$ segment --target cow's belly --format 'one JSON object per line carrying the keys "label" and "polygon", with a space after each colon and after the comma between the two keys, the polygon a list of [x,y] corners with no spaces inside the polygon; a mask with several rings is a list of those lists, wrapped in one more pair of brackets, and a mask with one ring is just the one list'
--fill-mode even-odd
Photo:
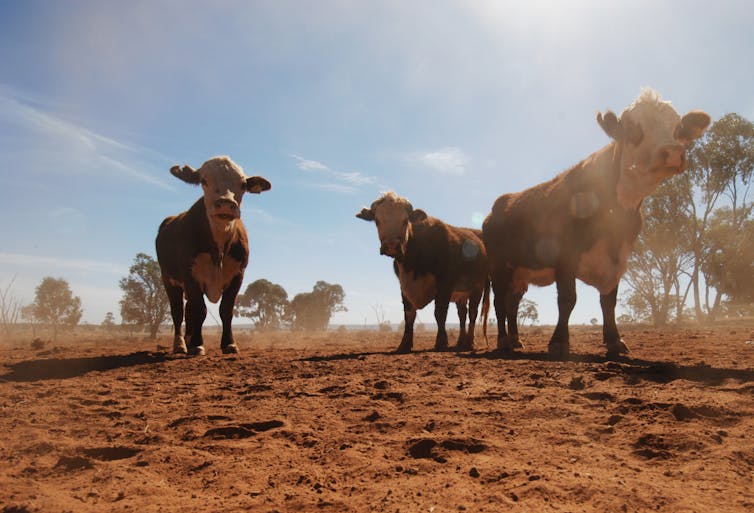
{"label": "cow's belly", "polygon": [[602,295],[612,292],[617,286],[626,269],[627,261],[631,251],[631,244],[627,242],[623,243],[616,258],[610,255],[607,239],[601,239],[589,250],[581,255],[577,270],[577,278],[586,283],[597,288]]}
{"label": "cow's belly", "polygon": [[191,269],[192,276],[207,297],[212,303],[216,303],[220,300],[222,293],[232,280],[241,271],[241,263],[233,258],[227,256],[219,265],[214,263],[209,253],[199,253],[195,259]]}
{"label": "cow's belly", "polygon": [[515,293],[523,293],[527,291],[529,283],[539,286],[546,286],[552,284],[555,280],[555,268],[532,269],[521,267],[515,267],[513,273],[513,288]]}
{"label": "cow's belly", "polygon": [[[424,307],[435,299],[437,292],[436,279],[434,275],[429,273],[416,277],[414,272],[404,271],[403,267],[399,264],[398,269],[402,293],[417,310]],[[451,302],[465,302],[469,300],[471,293],[470,288],[461,283],[456,283],[450,299]]]}
{"label": "cow's belly", "polygon": [[399,264],[398,267],[400,284],[402,293],[416,309],[420,309],[427,305],[435,298],[436,292],[436,277],[430,273],[424,274],[417,277],[414,272],[404,270],[403,266]]}

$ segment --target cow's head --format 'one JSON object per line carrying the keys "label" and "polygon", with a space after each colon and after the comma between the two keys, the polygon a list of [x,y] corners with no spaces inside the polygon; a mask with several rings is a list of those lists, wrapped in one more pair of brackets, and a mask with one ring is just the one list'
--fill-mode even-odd
{"label": "cow's head", "polygon": [[686,162],[686,146],[692,141],[700,137],[712,121],[707,113],[700,111],[692,111],[682,117],[674,109],[669,102],[661,101],[658,94],[650,89],[645,89],[634,103],[623,111],[619,119],[611,110],[604,115],[598,112],[597,121],[606,133],[617,142],[620,156],[620,175],[618,183],[618,198],[624,207],[634,208],[664,180],[685,170]]}
{"label": "cow's head", "polygon": [[258,176],[247,177],[241,168],[228,157],[221,156],[212,158],[204,163],[199,169],[195,170],[188,165],[172,167],[170,171],[174,176],[190,184],[201,184],[203,191],[203,198],[208,218],[214,224],[229,224],[240,217],[240,207],[244,192],[259,193],[271,189],[271,184],[265,178]]}
{"label": "cow's head", "polygon": [[405,198],[399,196],[393,192],[387,192],[373,202],[370,208],[363,208],[355,217],[368,221],[375,221],[380,241],[380,253],[394,258],[401,259],[405,253],[406,245],[412,233],[411,223],[421,221],[427,218],[427,214],[422,210],[413,208],[410,202]]}

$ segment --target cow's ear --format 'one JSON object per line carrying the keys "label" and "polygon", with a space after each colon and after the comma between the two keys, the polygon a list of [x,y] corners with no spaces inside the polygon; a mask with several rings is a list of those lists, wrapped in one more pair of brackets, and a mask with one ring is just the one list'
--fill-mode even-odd
{"label": "cow's ear", "polygon": [[362,219],[366,221],[374,221],[375,219],[374,213],[371,209],[363,208],[356,215],[357,218]]}
{"label": "cow's ear", "polygon": [[711,123],[711,118],[706,112],[700,111],[692,111],[683,116],[681,122],[676,129],[675,136],[676,139],[682,142],[689,142],[698,138],[701,136]]}
{"label": "cow's ear", "polygon": [[414,209],[409,215],[409,219],[412,223],[417,222],[421,222],[427,219],[428,216],[427,216],[426,212],[421,209]]}
{"label": "cow's ear", "polygon": [[178,165],[174,165],[170,170],[171,174],[178,178],[187,183],[194,184],[199,184],[201,180],[200,173],[189,166],[185,165],[182,167]]}
{"label": "cow's ear", "polygon": [[271,183],[263,177],[259,176],[253,176],[247,178],[245,184],[245,190],[251,193],[260,193],[271,189]]}
{"label": "cow's ear", "polygon": [[616,115],[612,111],[608,110],[604,116],[599,111],[596,118],[598,123],[605,133],[614,140],[620,140],[623,134],[620,123]]}

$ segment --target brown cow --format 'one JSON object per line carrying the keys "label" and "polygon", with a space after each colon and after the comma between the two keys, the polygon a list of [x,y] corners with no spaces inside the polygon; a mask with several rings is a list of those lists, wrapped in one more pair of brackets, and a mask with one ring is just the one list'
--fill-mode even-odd
{"label": "brown cow", "polygon": [[[174,353],[205,354],[201,330],[207,312],[204,295],[213,303],[221,300],[219,309],[222,325],[221,346],[223,353],[237,353],[238,349],[233,338],[231,324],[235,299],[241,286],[249,254],[248,237],[239,213],[244,192],[259,193],[270,189],[271,185],[265,178],[257,176],[247,177],[241,168],[228,157],[213,157],[196,170],[188,166],[175,166],[169,171],[176,177],[190,184],[201,184],[204,194],[188,211],[166,218],[159,227],[156,243],[156,250],[164,284],[170,303],[174,329]],[[184,295],[187,301],[185,306],[186,342],[181,335],[181,327],[184,316]]]}
{"label": "brown cow", "polygon": [[[406,354],[412,350],[414,324],[417,310],[435,300],[435,317],[438,328],[435,345],[435,350],[447,350],[448,342],[445,326],[449,302],[454,301],[458,308],[460,329],[457,347],[462,350],[472,350],[474,343],[474,330],[480,300],[484,299],[482,310],[484,334],[486,339],[486,322],[489,305],[489,286],[487,257],[480,232],[448,225],[438,219],[429,216],[422,210],[413,208],[409,201],[389,191],[372,203],[370,208],[364,208],[355,216],[361,219],[375,222],[381,244],[380,253],[393,258],[395,272],[400,282],[404,311],[404,334],[397,352]],[[468,301],[469,329],[465,330],[466,306]]]}
{"label": "brown cow", "polygon": [[652,193],[661,182],[684,171],[686,144],[701,136],[710,123],[710,116],[704,112],[692,111],[681,118],[670,104],[662,101],[654,91],[647,89],[618,117],[612,112],[597,115],[597,122],[613,141],[575,166],[551,180],[521,192],[499,196],[483,224],[483,237],[489,254],[495,307],[499,326],[498,348],[506,352],[520,346],[516,319],[519,301],[530,284],[542,286],[555,282],[557,286],[559,316],[557,325],[549,343],[550,358],[567,359],[569,352],[568,320],[576,301],[575,278],[599,289],[603,321],[603,337],[609,359],[629,351],[621,339],[615,321],[615,309],[618,283],[626,268],[626,263],[641,226],[640,206],[643,198]]}

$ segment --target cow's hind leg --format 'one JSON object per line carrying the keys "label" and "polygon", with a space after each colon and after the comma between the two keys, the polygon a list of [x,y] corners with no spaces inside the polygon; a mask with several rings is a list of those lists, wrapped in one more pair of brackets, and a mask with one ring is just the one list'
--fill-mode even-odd
{"label": "cow's hind leg", "polygon": [[468,310],[467,306],[466,301],[457,301],[456,304],[459,321],[459,335],[456,344],[457,350],[466,350],[467,341],[466,322],[467,314]]}
{"label": "cow's hind leg", "polygon": [[233,311],[236,297],[240,288],[243,277],[242,275],[237,275],[223,293],[219,309],[219,313],[222,324],[221,351],[225,354],[235,354],[239,352],[232,333],[232,325]]}
{"label": "cow's hind leg", "polygon": [[607,359],[617,359],[620,354],[626,354],[630,351],[628,347],[621,338],[615,320],[615,308],[617,300],[617,286],[614,290],[607,294],[600,296],[600,303],[603,315],[603,339],[607,349]]}
{"label": "cow's hind leg", "polygon": [[165,283],[165,288],[169,301],[172,319],[174,327],[173,354],[187,354],[187,349],[186,344],[182,334],[182,326],[184,314],[183,291],[181,287]]}
{"label": "cow's hind leg", "polygon": [[[497,345],[498,351],[506,353],[523,347],[518,338],[517,324],[516,319],[518,304],[522,295],[513,291],[512,272],[508,269],[496,272],[492,274],[492,287],[494,294],[494,305],[498,328]],[[508,330],[506,330],[506,320],[508,325]]]}
{"label": "cow's hind leg", "polygon": [[400,344],[395,353],[404,354],[412,352],[414,326],[416,315],[416,309],[406,296],[402,294],[402,299],[404,307],[404,333]]}
{"label": "cow's hind leg", "polygon": [[478,310],[479,304],[482,298],[482,291],[475,292],[470,296],[468,304],[468,312],[469,322],[464,349],[470,351],[474,351],[475,329],[476,321],[478,314]]}
{"label": "cow's hind leg", "polygon": [[506,318],[508,326],[508,335],[509,345],[511,349],[523,349],[524,345],[520,340],[518,330],[517,318],[520,302],[524,293],[516,292],[510,288],[504,298],[505,304]]}
{"label": "cow's hind leg", "polygon": [[558,360],[568,360],[570,350],[569,343],[569,330],[568,326],[570,315],[576,303],[576,293],[575,276],[571,273],[561,273],[556,277],[557,293],[557,300],[559,315],[557,324],[548,346],[548,353],[551,359]]}

